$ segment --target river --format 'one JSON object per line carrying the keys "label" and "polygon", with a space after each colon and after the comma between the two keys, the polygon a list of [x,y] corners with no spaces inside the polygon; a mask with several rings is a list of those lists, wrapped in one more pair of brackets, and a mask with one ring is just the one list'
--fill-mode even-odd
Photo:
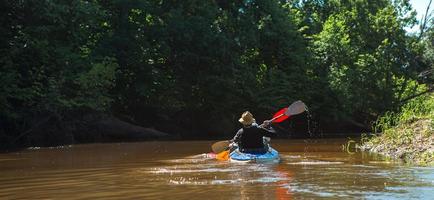
{"label": "river", "polygon": [[276,164],[238,164],[214,160],[206,157],[205,153],[210,151],[210,146],[216,141],[174,141],[98,144],[86,144],[48,148],[31,148],[17,152],[4,153],[0,154],[0,199],[166,199],[170,198],[177,199],[434,199],[434,168],[407,166],[402,163],[385,160],[379,156],[366,153],[343,150],[342,145],[347,143],[347,139],[321,139],[319,140],[272,140],[272,146],[281,153],[281,162]]}

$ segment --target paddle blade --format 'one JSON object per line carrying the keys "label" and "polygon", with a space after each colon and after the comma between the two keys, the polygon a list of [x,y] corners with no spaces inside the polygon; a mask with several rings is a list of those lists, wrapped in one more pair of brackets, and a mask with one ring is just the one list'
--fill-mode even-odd
{"label": "paddle blade", "polygon": [[227,151],[224,151],[216,155],[216,159],[221,161],[225,161],[229,160],[229,150],[225,150]]}
{"label": "paddle blade", "polygon": [[214,143],[211,147],[212,151],[217,154],[218,154],[228,149],[229,147],[230,142],[226,140],[225,141],[221,141]]}
{"label": "paddle blade", "polygon": [[299,114],[305,111],[306,111],[306,106],[302,101],[298,100],[291,104],[285,112],[284,114],[288,116],[295,115]]}
{"label": "paddle blade", "polygon": [[287,108],[284,108],[280,110],[274,114],[273,119],[274,119],[273,122],[275,123],[279,123],[289,118],[289,116],[285,114],[287,110]]}

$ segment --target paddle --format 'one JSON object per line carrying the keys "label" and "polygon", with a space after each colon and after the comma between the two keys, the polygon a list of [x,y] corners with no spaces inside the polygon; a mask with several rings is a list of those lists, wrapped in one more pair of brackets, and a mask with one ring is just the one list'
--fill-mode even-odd
{"label": "paddle", "polygon": [[230,141],[226,140],[225,141],[221,141],[214,143],[211,147],[213,152],[218,154],[219,153],[225,151],[229,147]]}
{"label": "paddle", "polygon": [[283,108],[273,115],[273,117],[270,121],[274,122],[275,123],[279,123],[289,118],[290,116],[299,114],[305,111],[306,111],[306,105],[301,101],[299,100],[294,102],[287,108]]}
{"label": "paddle", "polygon": [[215,158],[218,160],[222,161],[226,161],[229,160],[229,156],[230,152],[229,150],[224,150],[226,151],[222,151],[222,152],[217,154]]}
{"label": "paddle", "polygon": [[[306,111],[306,105],[301,101],[299,100],[294,102],[287,108],[283,108],[273,115],[273,118],[269,121],[274,123],[278,123],[282,122],[287,119],[291,116],[299,114],[305,111]],[[227,140],[223,141],[220,141],[215,143],[211,146],[212,150],[214,153],[218,154],[222,153],[228,149],[230,142]],[[259,125],[263,127],[263,124]]]}

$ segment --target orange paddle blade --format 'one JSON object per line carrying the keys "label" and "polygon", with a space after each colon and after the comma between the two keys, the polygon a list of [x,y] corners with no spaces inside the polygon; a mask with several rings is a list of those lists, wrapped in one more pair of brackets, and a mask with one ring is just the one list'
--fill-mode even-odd
{"label": "orange paddle blade", "polygon": [[229,160],[229,150],[225,150],[227,151],[224,151],[216,155],[216,159],[221,161],[225,161]]}

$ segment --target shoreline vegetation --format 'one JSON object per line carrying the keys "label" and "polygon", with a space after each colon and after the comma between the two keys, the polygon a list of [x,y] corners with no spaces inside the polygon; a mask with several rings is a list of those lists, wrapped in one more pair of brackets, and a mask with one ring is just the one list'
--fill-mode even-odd
{"label": "shoreline vegetation", "polygon": [[[134,141],[164,138],[231,138],[239,127],[239,115],[248,109],[259,122],[271,118],[272,114],[297,100],[301,100],[308,106],[310,114],[295,116],[277,126],[285,138],[303,137],[308,138],[329,137],[336,133],[372,132],[371,123],[386,112],[398,110],[402,102],[424,93],[434,92],[434,15],[425,14],[423,23],[418,21],[409,0],[326,0],[265,0],[226,1],[222,0],[200,1],[195,0],[167,1],[134,0],[32,1],[3,0],[0,4],[0,147],[4,149],[27,146],[53,146],[63,144],[114,141]],[[420,25],[420,33],[410,33],[405,30]]]}
{"label": "shoreline vegetation", "polygon": [[400,111],[387,113],[378,119],[374,128],[376,132],[374,136],[370,138],[362,138],[362,144],[361,149],[376,153],[378,153],[394,159],[400,159],[407,163],[419,165],[434,165],[434,94],[432,93],[412,100],[403,106]]}

